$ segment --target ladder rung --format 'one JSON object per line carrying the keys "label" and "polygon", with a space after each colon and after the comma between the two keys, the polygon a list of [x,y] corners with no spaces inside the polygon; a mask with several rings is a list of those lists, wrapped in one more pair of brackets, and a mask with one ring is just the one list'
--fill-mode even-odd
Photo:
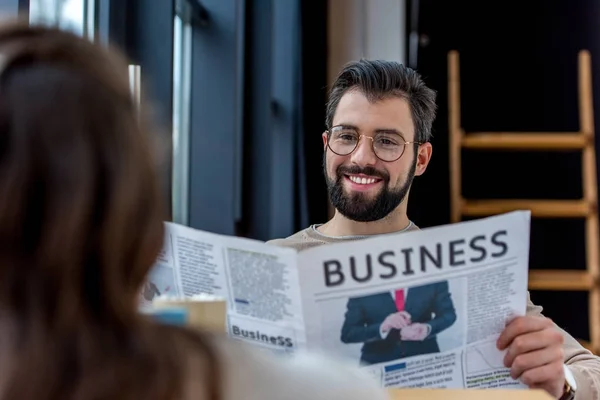
{"label": "ladder rung", "polygon": [[570,291],[583,291],[590,290],[594,285],[594,279],[586,270],[529,270],[529,290],[536,290]]}
{"label": "ladder rung", "polygon": [[488,132],[466,133],[462,139],[462,146],[467,148],[506,149],[559,150],[570,150],[583,149],[589,142],[588,136],[578,132],[537,133],[529,132],[518,133]]}
{"label": "ladder rung", "polygon": [[487,216],[499,214],[517,210],[530,210],[533,217],[586,217],[592,210],[591,204],[583,200],[468,200],[463,202],[462,211],[463,215],[470,216]]}

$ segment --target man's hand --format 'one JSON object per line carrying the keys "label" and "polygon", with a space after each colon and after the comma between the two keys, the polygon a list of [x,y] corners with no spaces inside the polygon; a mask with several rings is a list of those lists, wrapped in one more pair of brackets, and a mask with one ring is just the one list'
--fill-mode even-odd
{"label": "man's hand", "polygon": [[402,328],[400,336],[401,340],[412,341],[422,341],[427,337],[429,329],[427,325],[420,323],[414,323],[410,325]]}
{"label": "man's hand", "polygon": [[386,333],[393,328],[397,329],[401,329],[407,326],[411,323],[411,318],[410,314],[405,311],[401,311],[388,315],[381,325],[381,332]]}
{"label": "man's hand", "polygon": [[531,388],[542,389],[558,399],[563,393],[565,379],[563,365],[564,361],[563,344],[564,339],[551,320],[545,317],[526,316],[514,318],[506,327],[497,341],[497,345],[500,350],[508,349],[504,359],[505,367],[510,368],[510,372],[513,379],[518,379],[523,383]]}

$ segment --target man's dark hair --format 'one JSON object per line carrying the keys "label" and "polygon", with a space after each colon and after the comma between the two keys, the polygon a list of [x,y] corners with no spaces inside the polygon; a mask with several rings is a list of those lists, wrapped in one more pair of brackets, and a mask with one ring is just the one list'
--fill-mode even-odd
{"label": "man's dark hair", "polygon": [[415,141],[426,142],[431,139],[431,129],[436,113],[436,92],[427,86],[416,71],[397,62],[390,61],[363,59],[346,64],[337,77],[331,89],[326,110],[326,123],[327,129],[331,129],[334,115],[341,98],[348,90],[358,90],[365,95],[370,102],[374,102],[392,97],[398,97],[406,99],[409,103],[414,123],[415,135]]}

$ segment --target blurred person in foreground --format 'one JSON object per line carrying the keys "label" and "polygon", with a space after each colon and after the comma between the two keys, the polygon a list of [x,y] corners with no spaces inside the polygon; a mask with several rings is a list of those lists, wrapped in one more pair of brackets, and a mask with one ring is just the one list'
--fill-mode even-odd
{"label": "blurred person in foreground", "polygon": [[307,355],[281,360],[236,342],[175,326],[163,325],[138,312],[138,298],[145,279],[162,246],[164,209],[161,200],[148,118],[139,114],[130,96],[126,61],[115,53],[69,33],[15,22],[0,26],[0,358],[0,400],[76,400],[297,399],[384,399],[384,391],[358,370],[332,360]]}
{"label": "blurred person in foreground", "polygon": [[[436,113],[436,93],[425,84],[417,72],[396,62],[380,60],[362,60],[349,63],[341,70],[331,89],[326,112],[326,131],[322,133],[323,167],[330,199],[336,211],[328,222],[310,226],[286,238],[274,239],[271,244],[293,248],[299,251],[317,246],[364,239],[375,235],[394,234],[419,229],[407,216],[407,204],[413,180],[425,173],[432,155],[431,130]],[[509,322],[498,338],[497,347],[505,352],[504,362],[512,378],[517,379],[532,388],[543,389],[559,400],[600,400],[600,358],[590,353],[569,334],[543,315],[541,307],[532,303],[528,292],[526,315],[515,318]],[[405,312],[398,312],[381,324],[403,329],[411,324],[411,316]],[[378,329],[363,324],[364,337]],[[436,333],[421,330],[421,341]],[[348,308],[348,315],[356,314],[351,301]],[[370,341],[381,339],[370,335]]]}

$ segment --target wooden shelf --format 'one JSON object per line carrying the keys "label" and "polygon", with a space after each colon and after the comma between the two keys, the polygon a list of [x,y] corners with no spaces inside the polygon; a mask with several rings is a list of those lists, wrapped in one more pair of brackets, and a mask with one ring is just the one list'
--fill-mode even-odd
{"label": "wooden shelf", "polygon": [[595,281],[591,275],[585,270],[529,270],[529,283],[528,285],[530,290],[571,291],[586,291],[591,289],[595,286]]}
{"label": "wooden shelf", "polygon": [[522,200],[463,200],[462,210],[462,214],[468,216],[474,216],[478,217],[495,215],[517,210],[531,210],[532,217],[545,217],[568,218],[586,217],[591,212],[592,208],[590,204],[583,200],[530,200],[524,199]]}
{"label": "wooden shelf", "polygon": [[500,149],[523,150],[580,150],[586,147],[590,140],[588,136],[578,132],[537,133],[529,132],[518,133],[488,132],[479,132],[477,133],[470,133],[463,135],[461,143],[464,148],[477,149]]}

